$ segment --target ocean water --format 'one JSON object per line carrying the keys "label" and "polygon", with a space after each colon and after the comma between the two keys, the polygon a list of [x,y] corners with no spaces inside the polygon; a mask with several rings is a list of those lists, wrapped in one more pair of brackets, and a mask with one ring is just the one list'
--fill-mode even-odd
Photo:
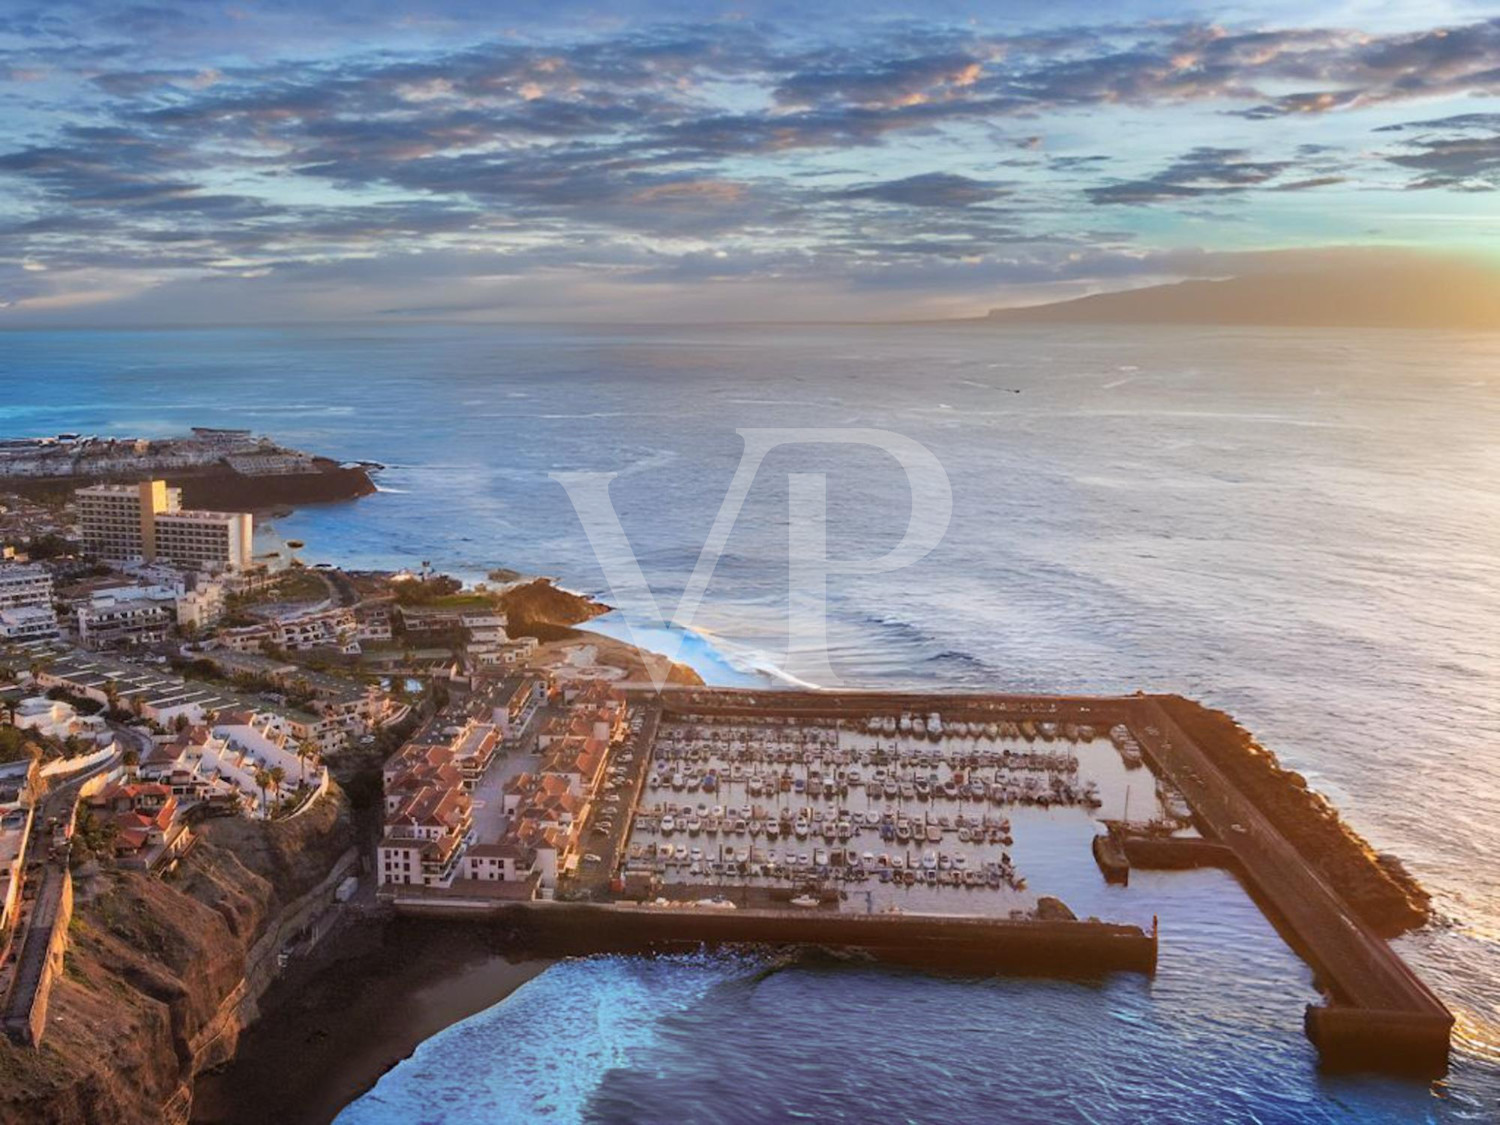
{"label": "ocean water", "polygon": [[[831,669],[844,684],[1087,691],[1176,690],[1229,710],[1326,794],[1376,847],[1399,853],[1434,894],[1443,923],[1398,944],[1459,1016],[1452,1073],[1436,1085],[1320,1075],[1300,1026],[1312,979],[1231,879],[1212,872],[1139,878],[1121,895],[1070,868],[1031,878],[1081,911],[1162,923],[1161,970],[1153,981],[1121,976],[1099,984],[946,980],[894,972],[736,959],[590,960],[559,964],[495,1007],[436,1036],[340,1118],[347,1122],[662,1121],[1334,1122],[1497,1121],[1500,1106],[1500,338],[1393,332],[947,328],[464,328],[411,325],[387,328],[0,334],[0,433],[171,434],[192,425],[251,426],[327,455],[383,461],[379,496],[295,513],[277,531],[307,543],[303,557],[359,566],[433,565],[477,579],[495,565],[555,575],[570,587],[613,596],[555,471],[616,472],[610,496],[661,607],[675,606],[740,458],[739,427],[888,428],[932,449],[952,482],[954,517],[938,549],[907,570],[829,580]],[[848,446],[779,449],[763,463],[679,654],[716,682],[818,679],[805,623],[787,627],[787,474],[826,473],[829,556],[872,559],[897,543],[911,514],[904,476],[887,454]]]}

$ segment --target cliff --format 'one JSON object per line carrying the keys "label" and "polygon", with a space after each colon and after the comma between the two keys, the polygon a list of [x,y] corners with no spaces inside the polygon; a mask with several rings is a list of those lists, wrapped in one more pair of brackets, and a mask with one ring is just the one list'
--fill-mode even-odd
{"label": "cliff", "polygon": [[346,802],[335,792],[295,819],[270,825],[236,820],[213,821],[203,827],[200,840],[175,873],[164,879],[117,868],[80,878],[65,970],[53,989],[47,1034],[39,1051],[0,1042],[0,1123],[144,1125],[188,1120],[193,1076],[232,1057],[241,1029],[256,1015],[256,1001],[275,974],[278,951],[308,911],[327,901],[326,882],[353,840]]}

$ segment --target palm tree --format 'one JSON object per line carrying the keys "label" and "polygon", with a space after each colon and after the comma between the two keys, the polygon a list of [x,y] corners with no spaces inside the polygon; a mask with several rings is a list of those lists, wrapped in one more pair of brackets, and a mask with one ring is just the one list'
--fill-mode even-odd
{"label": "palm tree", "polygon": [[103,690],[106,697],[107,706],[110,711],[114,711],[118,710],[119,700],[119,686],[114,679],[106,680]]}
{"label": "palm tree", "polygon": [[274,766],[268,772],[272,792],[279,797],[280,791],[285,778],[285,770],[280,766]]}
{"label": "palm tree", "polygon": [[266,769],[258,769],[254,776],[254,780],[261,793],[261,803],[262,813],[269,819],[266,801],[266,791],[271,788],[272,782],[271,774]]}
{"label": "palm tree", "polygon": [[310,740],[303,740],[297,748],[297,755],[301,768],[301,783],[304,787],[306,783],[306,765],[309,760],[316,760],[318,753],[318,746]]}

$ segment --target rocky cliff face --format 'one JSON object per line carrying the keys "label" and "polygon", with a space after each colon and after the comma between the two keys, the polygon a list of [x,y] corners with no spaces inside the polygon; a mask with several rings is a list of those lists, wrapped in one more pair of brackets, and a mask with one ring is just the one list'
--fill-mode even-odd
{"label": "rocky cliff face", "polygon": [[193,851],[166,880],[122,869],[81,876],[65,971],[53,989],[47,1033],[38,1051],[0,1042],[0,1123],[124,1123],[186,1122],[194,1075],[231,1058],[241,1029],[255,1013],[255,1001],[273,975],[281,921],[307,896],[313,896],[353,839],[345,801],[336,792],[293,821],[268,825],[232,820],[210,822]]}

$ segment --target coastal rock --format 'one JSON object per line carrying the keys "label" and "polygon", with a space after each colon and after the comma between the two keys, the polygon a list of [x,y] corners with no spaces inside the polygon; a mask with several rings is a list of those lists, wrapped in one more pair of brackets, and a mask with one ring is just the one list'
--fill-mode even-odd
{"label": "coastal rock", "polygon": [[1038,897],[1035,913],[1037,918],[1044,921],[1077,921],[1076,914],[1061,900],[1053,896],[1043,896]]}
{"label": "coastal rock", "polygon": [[504,590],[499,596],[502,608],[507,616],[507,631],[514,636],[533,636],[543,640],[554,640],[568,628],[609,612],[610,607],[585,596],[561,589],[548,578],[538,578]]}

